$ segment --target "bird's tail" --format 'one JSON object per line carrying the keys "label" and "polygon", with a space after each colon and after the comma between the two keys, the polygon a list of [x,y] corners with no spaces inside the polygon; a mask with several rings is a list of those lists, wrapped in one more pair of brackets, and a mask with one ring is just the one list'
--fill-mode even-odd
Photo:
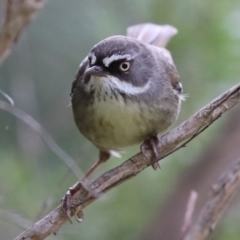
{"label": "bird's tail", "polygon": [[142,23],[144,24],[139,24],[131,26],[127,28],[127,36],[133,37],[145,43],[151,44],[156,46],[165,48],[169,41],[173,36],[177,34],[177,29],[170,25],[160,25],[149,23]]}

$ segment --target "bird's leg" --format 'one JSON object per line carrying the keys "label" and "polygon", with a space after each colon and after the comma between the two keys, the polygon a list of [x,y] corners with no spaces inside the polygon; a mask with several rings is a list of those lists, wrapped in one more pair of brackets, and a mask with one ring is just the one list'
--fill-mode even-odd
{"label": "bird's leg", "polygon": [[81,180],[83,182],[90,177],[91,174],[102,164],[107,161],[110,157],[110,153],[106,152],[104,152],[100,151],[99,154],[99,159],[96,163],[91,166],[91,167],[84,176]]}
{"label": "bird's leg", "polygon": [[[106,152],[100,151],[99,156],[99,160],[93,165],[91,167],[84,176],[84,177],[77,182],[74,186],[70,187],[65,195],[62,199],[61,201],[63,210],[65,211],[68,217],[70,222],[71,222],[70,217],[71,219],[71,208],[70,201],[71,197],[81,189],[83,188],[86,191],[92,195],[95,195],[91,190],[87,188],[87,185],[88,179],[93,172],[103,163],[107,161],[110,157],[110,153]],[[78,215],[78,211],[76,214]]]}
{"label": "bird's leg", "polygon": [[157,147],[160,141],[160,139],[158,135],[154,135],[156,136],[153,136],[145,140],[143,144],[141,146],[141,151],[146,158],[146,149],[150,149],[153,153],[154,159],[152,158],[153,163],[152,164],[153,169],[156,170],[159,168],[160,168],[160,166],[158,162],[154,162],[154,160],[159,159],[159,155],[157,149]]}

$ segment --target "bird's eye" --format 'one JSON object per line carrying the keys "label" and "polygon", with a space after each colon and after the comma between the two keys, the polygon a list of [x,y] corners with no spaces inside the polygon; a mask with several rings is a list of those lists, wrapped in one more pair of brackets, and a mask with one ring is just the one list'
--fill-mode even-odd
{"label": "bird's eye", "polygon": [[126,61],[122,62],[121,62],[119,66],[119,69],[123,72],[125,72],[129,70],[131,65],[130,66],[130,62]]}

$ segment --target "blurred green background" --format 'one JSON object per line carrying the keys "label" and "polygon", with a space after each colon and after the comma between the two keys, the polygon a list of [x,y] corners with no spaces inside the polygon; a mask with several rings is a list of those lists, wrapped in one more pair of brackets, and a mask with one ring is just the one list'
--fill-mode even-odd
{"label": "blurred green background", "polygon": [[[56,141],[77,163],[80,169],[84,172],[96,161],[99,152],[78,131],[73,121],[69,96],[71,85],[79,64],[94,44],[106,37],[118,34],[125,34],[125,29],[130,25],[145,22],[152,22],[162,24],[171,24],[180,31],[168,46],[181,76],[185,94],[190,95],[182,106],[181,113],[175,125],[177,125],[221,93],[238,83],[240,78],[240,1],[186,0],[80,0],[53,0],[47,2],[36,18],[23,33],[13,51],[1,67],[0,72],[0,88],[13,98],[17,107],[34,117]],[[22,231],[23,220],[12,221],[11,213],[33,222],[45,215],[56,207],[66,191],[77,179],[64,163],[53,153],[34,130],[8,113],[0,109],[0,227],[1,239],[12,239]],[[141,239],[143,233],[151,223],[156,212],[161,211],[185,170],[195,164],[207,147],[212,145],[228,118],[228,113],[185,148],[162,160],[160,171],[154,171],[150,168],[143,171],[140,175],[109,192],[86,209],[83,223],[66,224],[57,235],[47,239],[82,239],[126,240]],[[217,227],[214,239],[240,240],[240,206]],[[138,151],[138,146],[127,150],[122,159],[111,159],[95,173],[94,178],[109,169],[117,165]],[[0,22],[4,17],[4,4],[1,4]],[[171,218],[175,217],[173,211]]]}

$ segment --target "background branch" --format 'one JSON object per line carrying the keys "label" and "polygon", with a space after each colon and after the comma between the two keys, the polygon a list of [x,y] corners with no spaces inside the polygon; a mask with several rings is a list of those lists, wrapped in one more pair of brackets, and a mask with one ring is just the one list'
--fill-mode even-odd
{"label": "background branch", "polygon": [[232,199],[240,188],[240,160],[238,160],[231,169],[227,171],[212,188],[213,190],[213,197],[206,203],[197,220],[189,232],[185,237],[184,240],[202,240],[206,238],[214,229],[221,216],[226,209]]}
{"label": "background branch", "polygon": [[51,151],[63,161],[77,178],[79,178],[82,173],[81,169],[80,169],[75,161],[58,145],[50,135],[43,127],[39,122],[38,122],[31,116],[16,107],[9,104],[4,101],[0,100],[0,109],[1,109],[10,113],[25,123],[37,133],[39,134],[39,135],[47,145]]}
{"label": "background branch", "polygon": [[[186,144],[209,126],[223,114],[237,104],[240,100],[240,83],[214,100],[176,128],[170,132],[162,136],[158,150],[161,159],[167,156]],[[90,192],[82,188],[71,198],[71,205],[73,206],[72,215],[74,215],[78,207],[80,206],[84,208],[96,199],[96,195],[92,195],[91,192],[95,193],[99,196],[121,183],[133,177],[152,164],[152,156],[151,151],[146,153],[147,159],[140,152],[119,166],[107,172],[91,183],[87,187],[91,190]],[[29,229],[16,238],[15,240],[25,239],[25,240],[29,239],[36,240],[44,239],[49,235],[56,232],[67,220],[67,217],[60,206],[44,218],[35,224]]]}
{"label": "background branch", "polygon": [[6,16],[2,27],[0,33],[0,66],[6,57],[10,54],[13,44],[16,43],[23,30],[29,23],[36,14],[38,10],[40,10],[43,6],[46,1],[47,0],[8,0],[7,7]]}
{"label": "background branch", "polygon": [[187,201],[187,206],[184,218],[183,225],[181,231],[181,235],[180,240],[183,240],[186,234],[190,229],[192,225],[192,220],[195,209],[196,203],[198,197],[198,193],[196,191],[192,190],[189,196],[188,203]]}

